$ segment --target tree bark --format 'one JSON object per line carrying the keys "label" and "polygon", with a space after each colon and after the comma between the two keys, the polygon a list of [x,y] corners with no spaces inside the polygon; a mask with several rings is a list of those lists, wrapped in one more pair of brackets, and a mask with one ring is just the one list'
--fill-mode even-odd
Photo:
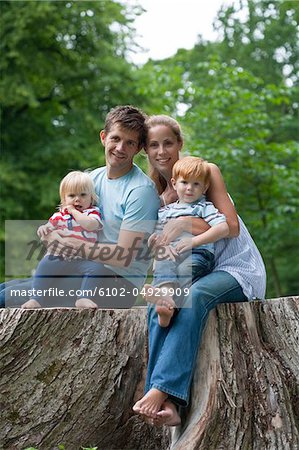
{"label": "tree bark", "polygon": [[142,396],[146,364],[146,308],[135,308],[130,310],[93,310],[59,309],[26,310],[18,309],[3,309],[0,314],[1,331],[0,336],[0,448],[9,450],[22,449],[33,446],[41,450],[56,449],[62,442],[67,450],[78,450],[82,447],[97,446],[99,450],[128,449],[158,449],[168,447],[168,431],[151,427],[132,412],[132,404]]}
{"label": "tree bark", "polygon": [[192,391],[192,403],[188,411],[182,411],[183,422],[181,427],[173,428],[170,440],[168,429],[152,428],[132,413],[132,404],[142,395],[146,366],[146,311],[143,307],[126,310],[99,310],[55,309],[31,310],[7,309],[1,310],[0,409],[1,419],[0,448],[11,450],[34,446],[40,450],[54,449],[63,442],[67,450],[76,450],[83,446],[95,445],[100,450],[167,450],[207,450],[219,449],[294,450],[299,448],[299,417],[298,392],[299,364],[298,345],[299,337],[298,316],[299,298],[284,298],[263,302],[221,305],[210,314],[199,351]]}
{"label": "tree bark", "polygon": [[192,404],[185,416],[182,426],[173,431],[171,450],[180,450],[249,449],[256,450],[294,450],[299,448],[299,388],[299,297],[275,299],[262,302],[220,305],[210,315],[199,351],[192,391]]}

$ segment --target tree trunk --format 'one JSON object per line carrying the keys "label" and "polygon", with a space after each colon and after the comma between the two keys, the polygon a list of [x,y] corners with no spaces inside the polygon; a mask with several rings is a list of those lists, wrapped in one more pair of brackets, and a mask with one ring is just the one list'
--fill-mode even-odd
{"label": "tree trunk", "polygon": [[171,445],[167,429],[153,429],[132,413],[132,405],[142,394],[146,365],[146,311],[143,307],[126,310],[100,310],[52,309],[34,310],[6,309],[1,311],[1,353],[0,410],[1,417],[0,448],[11,450],[35,446],[40,450],[56,449],[59,444],[64,443],[66,450],[76,450],[83,446],[95,445],[100,450],[165,450],[170,448],[174,450],[253,449],[262,450],[299,449],[298,370],[299,366],[298,345],[298,315],[299,298],[287,298],[263,302],[222,305],[210,314],[199,352],[192,393],[192,403],[189,410],[183,412],[183,425],[172,430]]}
{"label": "tree trunk", "polygon": [[103,310],[47,309],[37,310],[5,309],[0,312],[1,328],[0,343],[0,448],[9,450],[22,449],[33,446],[41,450],[56,449],[62,442],[67,450],[78,450],[82,447],[97,446],[99,450],[127,449],[158,449],[168,447],[167,430],[152,428],[132,412],[132,404],[142,396],[147,357],[146,350],[146,308],[135,308],[130,310]]}
{"label": "tree trunk", "polygon": [[275,299],[270,301],[236,304],[227,304],[219,306],[210,315],[199,352],[192,392],[192,404],[189,411],[185,414],[183,426],[172,432],[172,450],[214,450],[219,449],[235,450],[239,449],[274,450],[299,449],[299,397],[298,393],[299,379],[299,355],[298,351],[299,337],[299,297]]}

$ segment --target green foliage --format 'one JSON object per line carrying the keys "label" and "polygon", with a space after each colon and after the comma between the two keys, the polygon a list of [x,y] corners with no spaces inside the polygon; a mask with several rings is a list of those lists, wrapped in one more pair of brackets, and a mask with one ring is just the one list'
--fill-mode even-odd
{"label": "green foliage", "polygon": [[[116,104],[126,103],[131,96],[129,88],[131,80],[131,69],[124,56],[130,34],[130,28],[122,7],[119,3],[108,0],[104,2],[86,1],[82,2],[62,1],[1,2],[1,74],[0,93],[3,107],[2,111],[3,131],[1,138],[3,151],[2,162],[2,195],[7,201],[1,203],[2,214],[7,218],[28,218],[48,216],[58,202],[58,182],[69,170],[95,167],[104,163],[104,156],[98,144],[98,134],[107,111]],[[9,200],[11,192],[18,201],[17,205]],[[111,31],[117,25],[118,31]]]}
{"label": "green foliage", "polygon": [[[1,219],[47,219],[59,201],[58,189],[61,178],[70,170],[94,168],[104,164],[104,154],[97,135],[103,124],[106,113],[116,104],[138,103],[131,90],[131,83],[134,77],[133,69],[125,58],[125,53],[133,43],[132,19],[126,17],[127,11],[125,6],[115,1],[107,0],[103,2],[84,1],[42,1],[4,1],[0,3],[1,11],[0,28],[1,32],[0,95],[2,105],[1,118],[2,125],[1,144],[2,151],[0,176],[2,201],[0,211]],[[141,11],[137,7],[130,9],[130,15],[136,14]],[[0,236],[3,242],[3,228]]]}

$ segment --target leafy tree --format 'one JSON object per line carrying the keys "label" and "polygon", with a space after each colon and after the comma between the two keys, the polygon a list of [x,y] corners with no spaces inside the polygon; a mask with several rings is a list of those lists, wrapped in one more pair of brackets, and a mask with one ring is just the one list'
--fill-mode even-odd
{"label": "leafy tree", "polygon": [[98,132],[109,109],[118,104],[137,103],[138,99],[131,87],[134,82],[134,73],[125,56],[133,41],[132,19],[142,10],[135,7],[129,8],[118,2],[110,0],[96,2],[88,1],[1,1],[1,69],[0,93],[2,105],[1,117],[2,123],[1,145],[2,149],[1,174],[2,192],[1,213],[2,219],[30,219],[47,218],[58,201],[58,187],[60,179],[70,170],[97,166],[104,163],[104,155],[98,142]]}
{"label": "leafy tree", "polygon": [[[225,180],[239,212],[244,219],[263,254],[268,272],[268,296],[290,295],[298,292],[298,266],[288,263],[297,257],[293,243],[298,241],[298,231],[294,225],[298,219],[298,209],[296,175],[298,168],[298,89],[295,75],[297,43],[294,37],[298,19],[298,7],[291,2],[275,3],[248,0],[240,3],[244,10],[249,7],[248,19],[240,18],[235,7],[223,7],[218,16],[218,28],[222,30],[223,40],[213,43],[200,40],[193,50],[181,50],[173,57],[163,61],[151,61],[142,68],[142,77],[151,77],[154,72],[159,78],[146,89],[152,94],[152,112],[164,112],[163,100],[169,112],[176,114],[184,127],[186,138],[185,148],[188,153],[200,155],[217,163],[224,174]],[[281,62],[277,56],[282,46],[289,49],[288,60]],[[253,30],[262,26],[263,19],[266,23],[263,37]],[[264,59],[261,63],[257,56],[260,47],[264,49]],[[289,34],[277,32],[284,24],[288,25]],[[286,76],[285,64],[292,64],[292,72]],[[158,95],[158,99],[153,95],[152,84]],[[167,78],[168,86],[164,82]]]}

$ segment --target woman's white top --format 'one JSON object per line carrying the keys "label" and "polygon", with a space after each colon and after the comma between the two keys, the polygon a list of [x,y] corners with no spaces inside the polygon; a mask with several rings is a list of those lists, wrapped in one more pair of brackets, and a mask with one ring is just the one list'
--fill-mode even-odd
{"label": "woman's white top", "polygon": [[238,216],[240,227],[240,232],[238,237],[221,239],[215,243],[215,267],[214,271],[221,270],[228,272],[236,279],[242,288],[245,296],[250,300],[256,299],[264,299],[266,288],[266,273],[264,264],[261,255],[247,229],[241,218]]}

